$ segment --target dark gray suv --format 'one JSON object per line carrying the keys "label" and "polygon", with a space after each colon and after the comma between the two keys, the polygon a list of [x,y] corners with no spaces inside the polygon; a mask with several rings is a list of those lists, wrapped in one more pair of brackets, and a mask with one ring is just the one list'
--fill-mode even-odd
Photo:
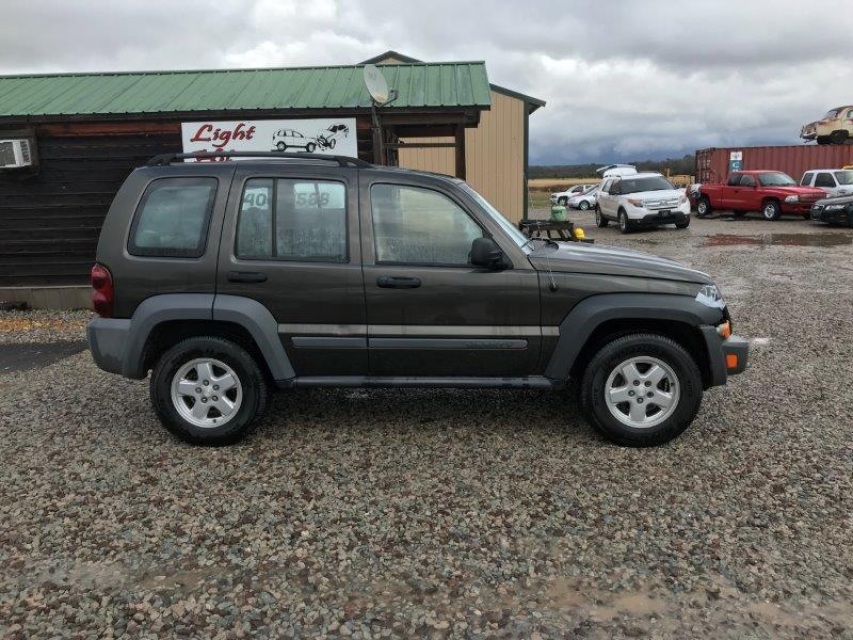
{"label": "dark gray suv", "polygon": [[611,440],[630,447],[664,444],[687,429],[698,411],[704,390],[747,368],[747,341],[731,335],[731,319],[717,287],[707,275],[651,255],[578,243],[527,238],[463,181],[444,176],[371,165],[349,157],[266,154],[233,162],[183,162],[187,155],[160,156],[132,173],[117,194],[104,223],[92,272],[93,306],[99,315],[87,328],[92,355],[101,369],[142,380],[151,370],[150,391],[153,405],[165,428],[186,441],[220,446],[242,439],[265,410],[271,387],[473,387],[573,389],[589,422]]}

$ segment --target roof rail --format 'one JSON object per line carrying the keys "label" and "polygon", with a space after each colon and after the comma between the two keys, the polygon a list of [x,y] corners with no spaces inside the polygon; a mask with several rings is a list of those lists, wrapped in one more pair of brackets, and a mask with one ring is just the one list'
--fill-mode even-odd
{"label": "roof rail", "polygon": [[197,158],[263,158],[293,160],[317,160],[335,162],[341,167],[353,166],[366,169],[374,165],[360,159],[351,157],[326,154],[292,153],[274,152],[255,152],[217,151],[215,152],[171,153],[158,155],[153,157],[147,162],[147,166],[161,166],[170,164],[178,160]]}

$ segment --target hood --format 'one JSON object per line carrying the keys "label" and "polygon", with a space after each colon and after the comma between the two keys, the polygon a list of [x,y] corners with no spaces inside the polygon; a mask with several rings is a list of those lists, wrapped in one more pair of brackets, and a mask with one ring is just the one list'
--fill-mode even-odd
{"label": "hood", "polygon": [[792,195],[809,195],[821,197],[824,197],[826,193],[824,190],[818,188],[794,185],[790,186],[774,186],[762,187],[766,189],[771,189]]}
{"label": "hood", "polygon": [[853,195],[844,195],[840,196],[830,197],[825,197],[820,199],[814,204],[823,206],[830,205],[845,205],[853,203]]}
{"label": "hood", "polygon": [[531,262],[537,270],[567,273],[583,273],[670,280],[703,284],[713,284],[711,277],[703,272],[691,269],[672,260],[643,252],[629,250],[613,247],[576,242],[560,243],[559,249],[554,249],[552,245],[544,245],[529,256]]}

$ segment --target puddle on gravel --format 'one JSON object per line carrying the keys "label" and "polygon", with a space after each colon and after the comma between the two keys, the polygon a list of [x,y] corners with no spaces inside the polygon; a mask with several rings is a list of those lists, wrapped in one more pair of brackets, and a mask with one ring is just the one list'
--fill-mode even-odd
{"label": "puddle on gravel", "polygon": [[5,373],[23,371],[45,367],[65,358],[76,354],[88,348],[88,342],[76,340],[50,343],[36,343],[4,344],[0,345],[0,373]]}
{"label": "puddle on gravel", "polygon": [[703,246],[710,247],[751,245],[756,246],[770,245],[816,247],[833,247],[853,244],[853,236],[845,234],[769,234],[757,236],[749,236],[722,234],[717,234],[708,237]]}

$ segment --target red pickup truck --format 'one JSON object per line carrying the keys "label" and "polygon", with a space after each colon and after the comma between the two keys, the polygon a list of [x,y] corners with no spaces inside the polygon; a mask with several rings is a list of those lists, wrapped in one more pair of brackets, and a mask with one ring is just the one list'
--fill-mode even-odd
{"label": "red pickup truck", "polygon": [[736,217],[741,217],[747,212],[760,212],[766,220],[777,220],[783,213],[797,215],[809,219],[811,204],[827,195],[820,189],[800,186],[787,174],[776,171],[749,170],[730,173],[726,184],[701,184],[696,200],[699,217],[707,216],[715,209],[732,211]]}

